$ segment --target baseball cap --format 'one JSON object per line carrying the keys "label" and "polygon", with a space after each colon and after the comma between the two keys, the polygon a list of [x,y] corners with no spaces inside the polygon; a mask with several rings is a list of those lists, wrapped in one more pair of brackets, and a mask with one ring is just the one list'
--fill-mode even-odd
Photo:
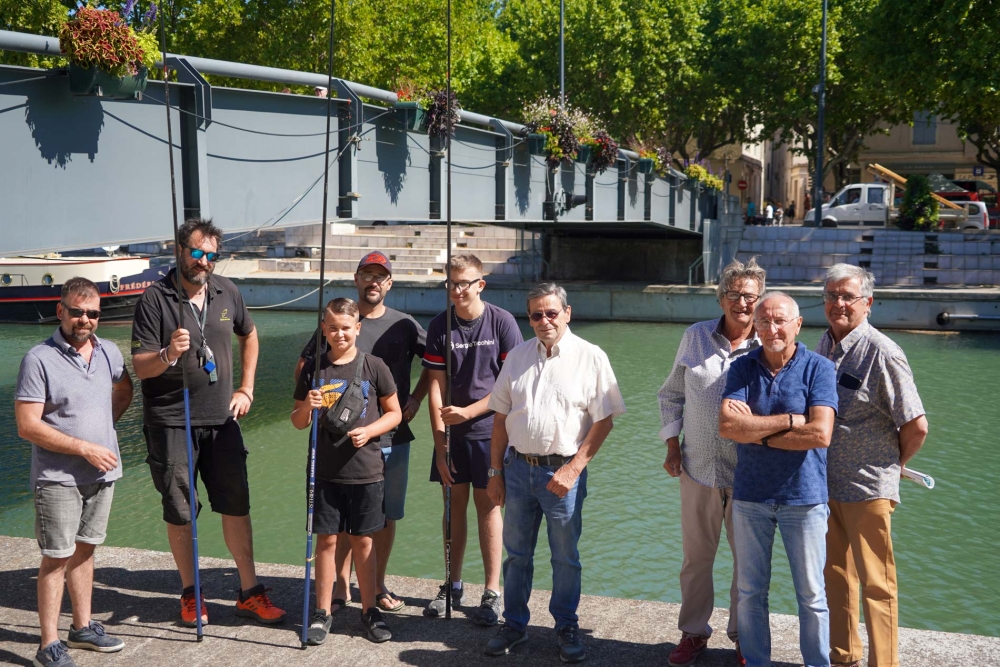
{"label": "baseball cap", "polygon": [[380,251],[376,250],[368,253],[360,261],[357,268],[357,272],[359,272],[364,268],[371,265],[379,265],[386,269],[391,275],[392,271],[391,263],[388,257]]}

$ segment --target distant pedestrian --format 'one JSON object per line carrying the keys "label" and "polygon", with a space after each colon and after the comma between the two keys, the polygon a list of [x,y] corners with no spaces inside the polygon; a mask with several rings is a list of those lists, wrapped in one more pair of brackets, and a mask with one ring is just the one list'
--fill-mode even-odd
{"label": "distant pedestrian", "polygon": [[739,592],[738,623],[740,646],[748,667],[771,667],[771,646],[768,598],[772,568],[772,551],[776,527],[780,530],[798,603],[800,646],[807,667],[830,667],[829,616],[823,578],[826,549],[828,506],[826,459],[838,403],[834,364],[795,341],[803,323],[794,299],[777,291],[763,295],[754,312],[756,330],[762,345],[734,362],[728,372],[719,421],[720,436],[737,441],[738,458],[733,487],[733,508]]}
{"label": "distant pedestrian", "polygon": [[49,339],[31,349],[22,360],[15,393],[15,416],[19,436],[32,443],[30,483],[36,512],[35,533],[42,557],[37,580],[38,610],[42,641],[33,663],[40,667],[76,667],[57,635],[64,588],[68,584],[73,610],[67,646],[110,654],[124,649],[124,641],[106,634],[103,625],[91,617],[95,547],[105,541],[115,482],[123,475],[115,424],[133,400],[133,384],[119,349],[112,342],[99,339],[95,334],[101,314],[99,288],[87,278],[76,277],[64,282],[56,309],[59,326]]}
{"label": "distant pedestrian", "polygon": [[794,200],[790,202],[786,212],[786,214],[790,223],[794,223],[796,216],[796,205]]}
{"label": "distant pedestrian", "polygon": [[[719,436],[718,419],[725,379],[731,363],[760,345],[753,324],[754,306],[764,291],[766,274],[752,257],[745,265],[737,260],[725,267],[720,278],[717,295],[723,317],[691,325],[684,333],[670,374],[658,392],[662,429],[659,434],[667,447],[664,467],[671,477],[680,477],[680,518],[683,558],[680,574],[681,607],[678,620],[681,639],[668,657],[668,664],[674,667],[691,665],[706,648],[713,631],[709,621],[715,606],[713,570],[723,524],[734,564],[735,550],[732,516],[733,477],[737,459],[736,444]],[[735,564],[730,589],[730,603],[727,634],[740,656],[737,626],[738,589]]]}
{"label": "distant pedestrian", "polygon": [[859,633],[859,587],[868,638],[868,667],[899,667],[897,574],[891,534],[891,516],[899,499],[900,468],[918,452],[928,434],[928,423],[905,354],[899,347],[867,321],[873,301],[874,275],[863,268],[837,263],[828,269],[824,291],[825,313],[830,326],[817,345],[816,352],[834,362],[839,379],[837,386],[840,408],[828,453],[828,476],[830,512],[825,577],[831,624],[831,661],[836,665],[860,667],[864,649]]}
{"label": "distant pedestrian", "polygon": [[804,211],[809,211],[812,207],[812,202],[810,194],[806,193],[804,197]]}
{"label": "distant pedestrian", "polygon": [[609,358],[600,348],[574,335],[568,327],[572,314],[564,288],[552,283],[542,283],[527,294],[527,313],[536,337],[511,349],[491,394],[489,405],[495,411],[492,430],[489,492],[491,500],[499,506],[507,504],[502,539],[508,555],[504,563],[504,624],[484,650],[488,656],[502,656],[526,639],[534,568],[533,558],[541,520],[545,516],[552,567],[552,589],[550,605],[562,662],[575,663],[587,658],[580,635],[577,612],[581,593],[581,567],[578,545],[582,529],[582,507],[587,494],[587,467],[613,428],[613,419],[627,412]]}
{"label": "distant pedestrian", "polygon": [[781,226],[783,222],[784,213],[784,209],[782,207],[780,203],[779,203],[776,208],[774,213],[775,217],[775,221],[777,226]]}
{"label": "distant pedestrian", "polygon": [[746,224],[755,224],[756,212],[755,205],[753,200],[749,200],[747,206],[747,217]]}
{"label": "distant pedestrian", "polygon": [[774,208],[769,200],[765,206],[764,215],[764,222],[765,226],[771,226],[774,222]]}
{"label": "distant pedestrian", "polygon": [[[189,390],[194,463],[207,492],[212,511],[221,515],[222,533],[238,570],[240,587],[234,613],[267,624],[284,622],[285,612],[272,604],[266,588],[257,579],[254,559],[246,449],[238,420],[251,410],[259,346],[256,329],[237,286],[227,278],[213,275],[223,232],[208,219],[188,219],[178,230],[179,265],[143,293],[135,309],[132,332],[132,358],[135,371],[142,383],[147,460],[156,490],[160,493],[169,545],[179,572],[182,589],[180,616],[182,625],[195,627],[199,608],[203,624],[209,620],[204,600],[194,589],[194,571],[182,364],[185,368]],[[240,349],[241,384],[234,390],[232,351],[234,333]],[[185,309],[186,329],[179,326],[178,304]]]}

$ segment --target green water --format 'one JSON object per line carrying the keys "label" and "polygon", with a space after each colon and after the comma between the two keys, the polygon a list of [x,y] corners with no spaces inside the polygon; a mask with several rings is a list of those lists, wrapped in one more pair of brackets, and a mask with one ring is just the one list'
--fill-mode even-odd
{"label": "green water", "polygon": [[[1000,525],[1000,334],[931,335],[893,332],[892,336],[908,354],[928,415],[932,432],[912,467],[934,475],[938,484],[932,492],[904,481],[903,502],[894,515],[894,538],[899,575],[901,623],[909,627],[1000,636],[1000,551],[996,531]],[[656,393],[668,372],[685,326],[629,323],[576,323],[573,331],[605,349],[617,374],[629,413],[617,421],[613,432],[591,466],[581,545],[584,593],[679,602],[678,575],[681,561],[678,482],[663,471],[664,446],[660,441]],[[248,448],[256,554],[258,561],[302,564],[304,549],[306,434],[290,426],[292,371],[298,352],[316,322],[311,314],[255,313],[262,350],[253,410],[242,422]],[[27,487],[31,448],[17,437],[12,408],[18,364],[26,350],[52,333],[49,327],[0,325],[0,470],[0,535],[33,536],[33,512]],[[431,449],[427,414],[423,410],[413,424],[416,440],[412,453],[406,518],[400,522],[390,573],[431,578],[444,577],[439,535],[441,506],[439,486],[428,483]],[[138,396],[119,427],[126,476],[118,483],[107,544],[167,551],[159,503],[146,467]],[[778,541],[770,602],[775,612],[795,613],[793,589]],[[227,557],[218,519],[206,511],[199,526],[202,555]],[[465,580],[483,582],[472,509]],[[731,568],[723,557],[716,563],[717,605],[725,607]],[[536,586],[546,588],[552,584],[544,538],[539,544]],[[127,326],[104,325],[99,332],[126,350],[130,331]],[[806,330],[800,339],[812,348],[822,331]]]}

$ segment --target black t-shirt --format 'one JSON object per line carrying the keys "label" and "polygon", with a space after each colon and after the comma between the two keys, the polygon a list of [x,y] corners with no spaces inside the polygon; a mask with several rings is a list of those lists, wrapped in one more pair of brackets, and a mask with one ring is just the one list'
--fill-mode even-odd
{"label": "black t-shirt", "polygon": [[[394,381],[401,408],[405,406],[410,393],[411,364],[414,357],[423,358],[427,333],[412,316],[387,307],[385,313],[379,318],[362,318],[361,330],[356,340],[357,349],[380,358],[388,366]],[[415,438],[408,424],[405,420],[395,429],[383,435],[380,441],[383,447],[411,442]],[[315,361],[307,361],[314,356],[316,336],[314,332],[299,356],[307,360],[306,366],[314,367]],[[327,348],[326,340],[322,341],[322,350],[325,355]]]}
{"label": "black t-shirt", "polygon": [[[316,478],[328,481],[349,484],[365,484],[382,480],[384,468],[379,438],[373,439],[360,448],[355,448],[349,437],[336,445],[326,430],[319,427],[317,438]],[[354,428],[366,426],[378,420],[382,414],[381,405],[377,399],[396,394],[395,384],[387,366],[377,357],[365,354],[361,373],[362,391],[365,398],[365,409]],[[325,353],[322,357],[318,384],[323,394],[324,407],[319,410],[318,423],[322,424],[326,410],[334,405],[353,380],[360,354],[347,364],[335,365]],[[313,385],[314,366],[306,365],[300,375],[294,394],[295,401],[304,400]]]}
{"label": "black t-shirt", "polygon": [[[191,347],[178,363],[157,377],[142,380],[145,424],[155,426],[184,426],[182,363],[187,370],[190,397],[191,425],[196,426],[211,426],[224,424],[230,417],[229,406],[233,392],[232,335],[247,336],[254,330],[254,324],[236,285],[225,277],[213,275],[209,279],[205,305],[204,340],[199,328],[200,310],[185,303],[184,326],[190,333]],[[133,355],[142,352],[156,352],[169,345],[172,333],[178,328],[178,296],[174,281],[176,269],[172,269],[166,276],[146,289],[136,305],[133,321],[131,351]],[[197,353],[205,339],[212,350],[219,380],[211,384],[209,374],[199,367]]]}

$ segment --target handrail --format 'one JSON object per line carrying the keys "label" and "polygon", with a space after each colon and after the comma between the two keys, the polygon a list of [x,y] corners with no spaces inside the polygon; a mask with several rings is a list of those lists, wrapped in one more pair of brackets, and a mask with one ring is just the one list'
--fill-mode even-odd
{"label": "handrail", "polygon": [[693,275],[698,266],[704,264],[704,255],[699,255],[695,261],[689,266],[688,271],[688,282],[689,286],[694,286],[694,279]]}

